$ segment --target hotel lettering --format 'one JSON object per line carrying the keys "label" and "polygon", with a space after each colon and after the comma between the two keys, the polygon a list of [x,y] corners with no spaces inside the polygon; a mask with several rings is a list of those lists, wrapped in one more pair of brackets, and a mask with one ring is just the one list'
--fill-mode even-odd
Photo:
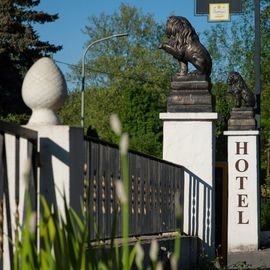
{"label": "hotel lettering", "polygon": [[238,224],[249,224],[249,216],[248,218],[245,210],[248,208],[249,204],[248,195],[246,192],[246,188],[249,180],[248,177],[249,164],[247,159],[248,155],[248,142],[235,142],[235,153],[237,157],[235,164],[235,167],[237,174],[235,181],[237,182],[238,189],[237,198],[238,220]]}

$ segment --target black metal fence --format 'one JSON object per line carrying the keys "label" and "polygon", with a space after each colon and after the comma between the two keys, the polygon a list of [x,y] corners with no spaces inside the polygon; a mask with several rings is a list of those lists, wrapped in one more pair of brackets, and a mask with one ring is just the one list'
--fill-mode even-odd
{"label": "black metal fence", "polygon": [[[29,186],[30,196],[32,200],[32,204],[33,210],[36,210],[37,204],[37,136],[38,138],[37,132],[12,124],[7,123],[0,121],[0,263],[1,261],[0,268],[3,267],[3,258],[4,224],[6,224],[7,231],[5,232],[10,240],[13,240],[14,235],[18,235],[18,227],[21,216],[19,209],[24,207],[19,205],[23,200],[20,197],[22,183],[20,179],[22,172],[25,168],[22,168],[22,162],[27,162],[20,160],[22,140],[26,140],[26,154],[25,159],[30,159],[32,164],[29,173],[30,177]],[[14,168],[11,168],[8,173],[8,165],[7,152],[11,152],[11,149],[6,149],[6,145],[7,135],[12,135],[14,138],[14,146],[11,162],[15,164]],[[8,248],[10,256],[11,269],[13,269],[12,265],[13,259],[13,249],[12,242],[9,240],[9,246]],[[12,169],[14,177],[9,177]],[[15,212],[11,212],[13,211],[14,200],[15,202]],[[14,223],[15,225],[15,234],[11,233],[14,229]],[[10,185],[10,181],[14,181],[12,185]],[[12,186],[14,189],[10,190]]]}
{"label": "black metal fence", "polygon": [[[129,167],[129,230],[130,236],[158,234],[166,232],[173,232],[178,228],[182,229],[182,224],[176,224],[175,207],[176,201],[181,207],[183,204],[183,187],[184,183],[182,167],[156,158],[133,151],[129,151],[128,155]],[[86,137],[85,142],[86,151],[85,192],[84,199],[88,198],[87,204],[90,205],[90,216],[92,219],[90,231],[91,239],[95,239],[98,230],[100,238],[109,238],[112,232],[114,217],[116,217],[115,237],[121,237],[121,213],[120,204],[116,196],[114,181],[121,178],[121,167],[119,151],[117,146],[108,143],[94,138]]]}

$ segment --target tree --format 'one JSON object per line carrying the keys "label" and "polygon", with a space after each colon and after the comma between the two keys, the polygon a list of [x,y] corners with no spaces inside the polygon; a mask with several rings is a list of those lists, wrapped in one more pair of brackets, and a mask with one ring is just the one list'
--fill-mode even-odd
{"label": "tree", "polygon": [[[208,44],[209,51],[213,59],[213,70],[212,74],[213,84],[213,91],[216,95],[216,109],[221,115],[223,120],[218,123],[219,131],[218,135],[221,135],[226,126],[230,111],[233,104],[230,99],[226,94],[226,80],[229,72],[233,70],[238,71],[243,75],[250,89],[255,90],[254,44],[255,37],[254,24],[254,11],[253,0],[245,1],[244,12],[240,17],[232,22],[231,27],[228,27],[228,24],[218,24],[209,31],[205,32],[205,38]],[[262,84],[261,105],[262,153],[269,152],[270,143],[270,82],[269,78],[270,70],[270,9],[270,5],[269,1],[261,0],[261,80]],[[262,167],[265,167],[266,156],[262,155]]]}
{"label": "tree", "polygon": [[9,113],[22,113],[26,111],[26,107],[23,103],[21,96],[21,89],[23,76],[34,62],[43,55],[53,53],[61,49],[61,46],[56,46],[47,42],[40,41],[37,33],[33,28],[33,23],[41,23],[52,22],[59,18],[57,14],[51,15],[43,12],[35,11],[34,8],[39,5],[40,0],[1,0],[0,7],[0,114],[5,115]]}
{"label": "tree", "polygon": [[[111,15],[102,14],[98,17],[93,16],[89,18],[89,22],[85,29],[85,34],[89,36],[89,40],[88,44],[93,41],[116,33],[128,33],[130,37],[111,40],[97,44],[87,55],[86,62],[86,82],[88,86],[86,93],[86,129],[89,126],[96,129],[101,138],[115,142],[115,138],[109,130],[109,117],[112,112],[117,113],[120,117],[124,130],[128,132],[131,138],[130,145],[136,149],[151,154],[160,156],[162,147],[162,123],[159,119],[159,113],[166,110],[166,99],[169,88],[170,77],[173,71],[174,63],[173,59],[157,48],[163,36],[163,26],[155,22],[153,16],[149,14],[145,14],[140,10],[134,7],[122,4],[119,11],[115,12]],[[71,78],[77,82],[80,78],[80,63],[77,68],[74,68],[71,74]],[[68,112],[69,102],[62,111],[65,119],[72,117],[72,112]],[[74,94],[70,95],[74,103]]]}

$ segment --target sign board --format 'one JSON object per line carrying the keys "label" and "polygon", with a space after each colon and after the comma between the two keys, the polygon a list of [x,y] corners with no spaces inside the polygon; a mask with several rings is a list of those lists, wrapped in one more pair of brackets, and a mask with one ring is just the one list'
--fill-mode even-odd
{"label": "sign board", "polygon": [[209,5],[209,9],[208,20],[213,22],[218,21],[230,21],[230,4],[228,3],[210,3]]}
{"label": "sign board", "polygon": [[242,13],[242,0],[195,0],[195,14],[198,15],[205,15],[209,14],[209,4],[220,4],[225,3],[229,4],[229,9],[230,14],[241,13]]}

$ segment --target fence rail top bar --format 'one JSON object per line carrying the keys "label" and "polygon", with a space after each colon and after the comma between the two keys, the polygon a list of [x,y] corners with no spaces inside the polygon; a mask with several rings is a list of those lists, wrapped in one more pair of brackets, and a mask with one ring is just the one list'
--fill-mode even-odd
{"label": "fence rail top bar", "polygon": [[[159,162],[170,165],[181,168],[183,168],[183,166],[158,158],[154,156],[149,155],[141,152],[139,152],[135,150],[129,149],[128,152],[131,153],[142,156],[146,158],[147,158],[158,161]],[[91,141],[97,143],[98,143],[109,146],[114,148],[119,149],[118,145],[117,145],[113,143],[102,140],[101,139],[89,136],[84,136],[84,139],[87,141]]]}
{"label": "fence rail top bar", "polygon": [[24,138],[30,140],[37,140],[38,136],[38,134],[36,131],[26,128],[20,126],[16,124],[7,123],[7,122],[0,121],[0,133],[3,134],[5,133],[13,135]]}

